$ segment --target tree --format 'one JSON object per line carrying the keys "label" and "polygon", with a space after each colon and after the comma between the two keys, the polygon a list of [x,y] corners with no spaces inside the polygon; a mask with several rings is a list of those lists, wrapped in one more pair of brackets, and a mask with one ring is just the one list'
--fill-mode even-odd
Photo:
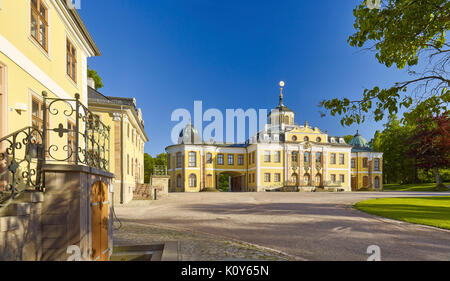
{"label": "tree", "polygon": [[417,166],[426,170],[433,170],[436,180],[436,188],[440,188],[442,185],[442,181],[439,170],[441,168],[450,168],[450,118],[447,111],[446,113],[433,117],[428,120],[420,119],[412,137],[409,140],[411,144],[410,155],[415,157],[417,160]]}
{"label": "tree", "polygon": [[409,143],[414,127],[410,125],[402,125],[395,114],[388,117],[388,121],[384,126],[384,130],[381,132],[377,131],[370,143],[372,148],[377,151],[383,152],[383,175],[385,183],[400,183],[405,184],[410,183],[414,183],[418,181],[417,171],[414,157],[409,157],[410,146]]}
{"label": "tree", "polygon": [[102,79],[95,70],[89,69],[89,66],[87,71],[88,73],[88,77],[94,79],[95,85],[95,89],[97,90],[103,87]]}
{"label": "tree", "polygon": [[355,137],[352,135],[347,135],[343,137],[346,143],[350,143],[350,141]]}
{"label": "tree", "polygon": [[147,153],[145,153],[144,156],[144,179],[145,183],[150,183],[150,178],[154,171],[154,166],[167,166],[168,162],[167,161],[167,154],[165,153],[158,154],[156,157],[153,157]]}
{"label": "tree", "polygon": [[[445,33],[450,29],[450,2],[446,0],[383,0],[380,9],[371,9],[365,6],[364,2],[354,9],[355,21],[354,25],[356,32],[347,40],[351,46],[361,48],[365,46],[367,50],[373,50],[378,61],[388,67],[395,65],[398,69],[409,68],[410,80],[399,82],[388,88],[382,89],[377,86],[372,89],[365,89],[361,98],[353,100],[347,98],[326,100],[321,102],[321,106],[328,110],[332,116],[340,115],[342,126],[349,126],[355,122],[359,124],[365,121],[367,116],[372,115],[376,122],[382,120],[387,112],[391,115],[396,114],[402,108],[421,108],[429,113],[438,114],[447,111],[447,105],[450,101],[450,92],[447,88],[450,84],[447,68],[450,60],[450,45],[446,41]],[[423,106],[426,101],[433,106]],[[412,91],[407,91],[410,87],[415,89]],[[433,98],[433,102],[428,101]]]}

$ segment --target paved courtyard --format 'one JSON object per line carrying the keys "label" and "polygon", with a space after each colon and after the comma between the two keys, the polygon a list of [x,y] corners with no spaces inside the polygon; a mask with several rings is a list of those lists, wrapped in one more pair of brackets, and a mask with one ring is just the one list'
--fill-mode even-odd
{"label": "paved courtyard", "polygon": [[[171,229],[177,235],[167,236],[169,240],[183,240],[186,249],[191,247],[191,252],[202,245],[213,250],[210,255],[214,256],[214,250],[219,252],[225,240],[233,241],[237,246],[231,249],[230,259],[243,259],[258,260],[264,257],[283,260],[287,257],[300,260],[368,260],[367,248],[372,244],[381,247],[381,260],[450,260],[450,231],[380,218],[363,213],[352,208],[353,204],[364,199],[387,197],[450,196],[450,193],[403,192],[363,193],[195,193],[191,194],[177,193],[157,201],[135,201],[126,206],[116,206],[116,213],[125,225],[117,239],[121,242],[134,241],[146,235],[150,236],[158,229]],[[239,245],[251,244],[249,252]],[[218,259],[226,259],[228,255],[217,255]],[[194,254],[198,259],[205,260],[204,256]],[[237,253],[240,246],[244,254]]]}

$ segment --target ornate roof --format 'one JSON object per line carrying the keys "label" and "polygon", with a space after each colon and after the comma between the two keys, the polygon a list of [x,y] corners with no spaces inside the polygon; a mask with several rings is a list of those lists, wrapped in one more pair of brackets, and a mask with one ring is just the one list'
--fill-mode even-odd
{"label": "ornate roof", "polygon": [[359,134],[359,131],[357,131],[357,133],[354,137],[350,142],[349,144],[355,147],[356,148],[369,148],[367,140]]}
{"label": "ornate roof", "polygon": [[192,123],[188,123],[184,129],[180,131],[179,137],[178,144],[202,144],[202,138],[199,133],[194,127]]}

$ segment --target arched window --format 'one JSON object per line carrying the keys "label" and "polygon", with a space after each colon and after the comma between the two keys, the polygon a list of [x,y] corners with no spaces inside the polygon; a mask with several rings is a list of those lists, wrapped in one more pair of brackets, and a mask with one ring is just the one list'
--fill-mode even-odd
{"label": "arched window", "polygon": [[182,178],[180,174],[178,174],[177,177],[177,187],[182,187]]}
{"label": "arched window", "polygon": [[315,180],[316,187],[317,186],[321,186],[322,184],[322,178],[321,174],[317,174]]}
{"label": "arched window", "polygon": [[197,178],[195,174],[191,174],[189,177],[189,187],[196,187],[197,185]]}
{"label": "arched window", "polygon": [[309,174],[305,174],[304,177],[304,182],[305,186],[310,186],[311,182],[311,179]]}
{"label": "arched window", "polygon": [[298,176],[295,172],[293,175],[292,173],[292,181],[294,185],[296,185],[298,181]]}
{"label": "arched window", "polygon": [[286,124],[290,124],[290,120],[289,116],[286,116],[284,117],[285,121]]}
{"label": "arched window", "polygon": [[377,175],[377,178],[376,176],[374,182],[375,188],[379,188],[380,186],[380,179]]}

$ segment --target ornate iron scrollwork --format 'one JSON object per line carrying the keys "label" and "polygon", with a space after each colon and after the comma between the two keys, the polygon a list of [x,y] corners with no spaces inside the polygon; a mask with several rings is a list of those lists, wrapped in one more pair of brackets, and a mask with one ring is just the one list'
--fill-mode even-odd
{"label": "ornate iron scrollwork", "polygon": [[[42,128],[27,127],[0,139],[0,207],[16,197],[20,192],[31,189],[43,191],[44,187],[42,172],[43,164],[54,162],[63,162],[74,165],[84,165],[106,171],[110,168],[110,128],[101,122],[100,118],[89,110],[86,106],[81,103],[79,94],[76,94],[74,99],[49,98],[46,92],[43,92],[43,117]],[[50,127],[48,120],[50,116],[53,123],[58,124],[56,128]]]}

